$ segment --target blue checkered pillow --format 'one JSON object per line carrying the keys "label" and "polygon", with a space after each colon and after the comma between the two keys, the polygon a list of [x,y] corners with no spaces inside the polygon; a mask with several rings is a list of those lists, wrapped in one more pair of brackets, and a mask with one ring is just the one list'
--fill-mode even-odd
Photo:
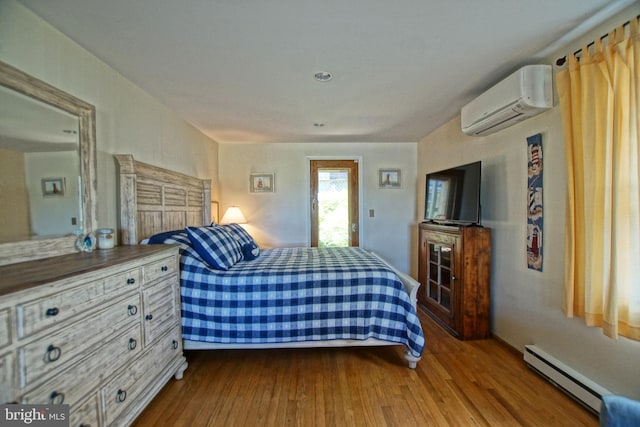
{"label": "blue checkered pillow", "polygon": [[210,267],[220,270],[227,270],[237,262],[242,259],[242,250],[240,244],[225,230],[221,227],[187,227],[186,232],[195,250],[200,256]]}
{"label": "blue checkered pillow", "polygon": [[189,245],[189,241],[185,232],[183,228],[179,230],[176,230],[159,233],[151,236],[148,240],[148,244],[162,244],[181,243]]}
{"label": "blue checkered pillow", "polygon": [[247,243],[242,245],[242,249],[243,257],[244,260],[248,261],[256,259],[259,255],[260,253],[260,249],[257,244],[253,243]]}
{"label": "blue checkered pillow", "polygon": [[237,224],[228,224],[220,226],[222,227],[239,242],[241,246],[248,244],[257,245],[252,237],[241,225]]}

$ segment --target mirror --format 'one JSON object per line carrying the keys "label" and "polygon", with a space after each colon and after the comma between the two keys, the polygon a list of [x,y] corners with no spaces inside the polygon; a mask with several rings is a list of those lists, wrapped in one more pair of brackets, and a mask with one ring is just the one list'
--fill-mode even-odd
{"label": "mirror", "polygon": [[78,138],[78,118],[68,113],[6,88],[0,86],[0,205],[11,209],[0,209],[0,243],[5,243],[26,240],[38,240],[72,234],[78,229],[81,216],[80,195],[80,158]]}
{"label": "mirror", "polygon": [[0,265],[60,255],[75,252],[75,233],[78,229],[85,233],[92,230],[96,223],[96,199],[95,110],[93,106],[0,61],[0,190]]}

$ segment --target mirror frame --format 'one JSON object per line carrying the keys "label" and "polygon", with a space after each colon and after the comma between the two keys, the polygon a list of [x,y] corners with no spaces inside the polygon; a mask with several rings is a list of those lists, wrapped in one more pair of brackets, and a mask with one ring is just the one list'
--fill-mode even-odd
{"label": "mirror frame", "polygon": [[[79,143],[80,171],[82,190],[82,225],[84,234],[93,230],[97,223],[97,184],[96,171],[97,165],[96,150],[95,107],[92,105],[38,79],[0,60],[0,85],[65,111],[77,117],[79,122]],[[76,236],[68,236],[2,243],[0,243],[0,265],[4,265],[62,255],[77,252],[75,245]]]}

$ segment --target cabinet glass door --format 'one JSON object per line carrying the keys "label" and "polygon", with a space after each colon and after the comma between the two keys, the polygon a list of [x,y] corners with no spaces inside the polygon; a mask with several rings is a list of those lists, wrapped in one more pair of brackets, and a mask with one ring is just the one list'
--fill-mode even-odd
{"label": "cabinet glass door", "polygon": [[453,248],[451,246],[432,242],[428,242],[428,260],[427,269],[428,285],[426,290],[427,296],[430,302],[435,304],[450,313],[453,296],[453,261],[452,252]]}

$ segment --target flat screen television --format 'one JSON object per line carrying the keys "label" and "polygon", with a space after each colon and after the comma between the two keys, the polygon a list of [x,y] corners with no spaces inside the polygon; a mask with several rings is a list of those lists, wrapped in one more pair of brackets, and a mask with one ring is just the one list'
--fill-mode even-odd
{"label": "flat screen television", "polygon": [[480,225],[481,162],[480,161],[426,174],[426,187],[424,221],[448,224]]}

